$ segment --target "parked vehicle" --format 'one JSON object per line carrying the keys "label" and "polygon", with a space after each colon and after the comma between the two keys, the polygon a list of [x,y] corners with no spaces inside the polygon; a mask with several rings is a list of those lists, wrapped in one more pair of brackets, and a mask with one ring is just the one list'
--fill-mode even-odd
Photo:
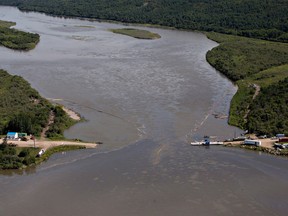
{"label": "parked vehicle", "polygon": [[244,145],[250,145],[261,146],[261,141],[257,140],[250,140],[246,139],[245,141],[244,139]]}
{"label": "parked vehicle", "polygon": [[277,139],[278,138],[285,137],[285,134],[276,134]]}
{"label": "parked vehicle", "polygon": [[267,137],[267,135],[261,135],[257,137],[260,139],[266,139]]}
{"label": "parked vehicle", "polygon": [[275,149],[288,149],[288,143],[282,144],[278,143],[275,143],[274,146]]}

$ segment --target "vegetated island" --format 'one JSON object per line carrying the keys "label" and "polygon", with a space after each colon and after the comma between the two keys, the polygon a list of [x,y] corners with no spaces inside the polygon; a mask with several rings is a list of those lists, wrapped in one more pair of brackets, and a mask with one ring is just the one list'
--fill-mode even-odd
{"label": "vegetated island", "polygon": [[3,21],[0,20],[0,43],[1,45],[11,49],[27,51],[33,49],[38,43],[41,37],[37,34],[20,31],[9,27],[13,26],[17,24],[13,22]]}
{"label": "vegetated island", "polygon": [[137,29],[131,28],[122,28],[120,29],[109,29],[114,33],[121,34],[133,37],[139,39],[148,39],[152,40],[153,39],[158,39],[162,37],[159,34],[150,32],[151,31]]}

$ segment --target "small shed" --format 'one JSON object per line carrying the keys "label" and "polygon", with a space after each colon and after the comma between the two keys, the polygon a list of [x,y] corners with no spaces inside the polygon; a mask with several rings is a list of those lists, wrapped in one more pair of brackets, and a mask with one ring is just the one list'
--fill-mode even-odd
{"label": "small shed", "polygon": [[19,137],[17,132],[8,132],[7,135],[7,139],[18,139],[18,137]]}
{"label": "small shed", "polygon": [[22,132],[18,133],[18,135],[19,138],[23,137],[27,137],[27,133],[23,133]]}

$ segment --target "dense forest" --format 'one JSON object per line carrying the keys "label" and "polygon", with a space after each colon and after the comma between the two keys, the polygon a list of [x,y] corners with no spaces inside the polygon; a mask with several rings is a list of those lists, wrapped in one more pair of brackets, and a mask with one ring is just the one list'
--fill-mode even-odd
{"label": "dense forest", "polygon": [[[288,133],[288,99],[288,87],[287,83],[288,73],[288,44],[284,43],[274,42],[229,35],[225,35],[217,33],[207,33],[208,37],[221,44],[207,53],[207,59],[209,63],[232,80],[238,85],[238,91],[232,100],[230,110],[229,123],[248,130],[252,133],[272,135],[278,133]],[[259,93],[256,92],[258,87]]]}
{"label": "dense forest", "polygon": [[257,133],[268,134],[272,134],[281,133],[288,134],[288,78],[284,79],[284,80],[272,85],[268,87],[264,87],[261,91],[259,95],[252,104],[251,111],[248,117],[248,122],[247,126],[248,130],[252,130]]}
{"label": "dense forest", "polygon": [[4,70],[0,70],[0,134],[5,134],[9,131],[23,132],[37,136],[39,136],[43,128],[46,127],[51,112],[54,112],[55,120],[48,133],[50,138],[61,137],[64,129],[70,126],[74,123],[61,108],[53,105],[45,99],[41,97],[37,91],[32,88],[29,83],[19,76],[13,76],[9,74]]}
{"label": "dense forest", "polygon": [[45,12],[53,15],[68,16],[84,17],[133,23],[141,23],[166,26],[182,29],[209,31],[213,31],[217,32],[278,41],[288,42],[288,4],[286,0],[190,0],[96,0],[4,0],[0,0],[0,4],[16,6],[22,10]]}

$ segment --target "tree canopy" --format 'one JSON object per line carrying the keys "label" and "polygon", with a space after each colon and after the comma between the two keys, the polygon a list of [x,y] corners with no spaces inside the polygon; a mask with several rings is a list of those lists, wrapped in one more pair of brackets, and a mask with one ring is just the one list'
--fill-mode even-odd
{"label": "tree canopy", "polygon": [[9,131],[23,132],[37,136],[39,136],[44,127],[47,125],[50,113],[53,112],[54,116],[54,121],[46,135],[50,138],[62,138],[64,130],[74,123],[60,107],[52,105],[49,101],[40,96],[38,92],[32,88],[28,82],[19,76],[15,76],[8,74],[5,70],[0,70],[0,134],[5,134]]}
{"label": "tree canopy", "polygon": [[22,10],[45,12],[54,15],[84,17],[134,23],[145,23],[172,27],[184,29],[211,31],[265,39],[288,42],[288,5],[286,0],[108,0],[33,0],[0,0],[0,4],[17,6]]}

